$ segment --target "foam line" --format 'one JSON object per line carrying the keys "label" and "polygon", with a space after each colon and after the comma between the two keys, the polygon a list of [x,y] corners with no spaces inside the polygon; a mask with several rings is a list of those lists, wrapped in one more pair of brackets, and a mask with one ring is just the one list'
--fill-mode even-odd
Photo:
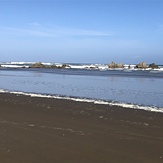
{"label": "foam line", "polygon": [[65,95],[65,97],[54,95],[46,95],[42,94],[28,93],[24,92],[10,91],[5,90],[1,89],[0,88],[0,93],[9,93],[19,95],[23,95],[33,97],[45,98],[58,99],[70,100],[80,102],[85,102],[92,103],[100,105],[106,105],[115,106],[119,106],[124,108],[139,109],[149,111],[163,113],[163,108],[156,107],[150,106],[143,106],[132,104],[124,103],[112,102],[100,100],[89,99],[83,98],[67,97]]}

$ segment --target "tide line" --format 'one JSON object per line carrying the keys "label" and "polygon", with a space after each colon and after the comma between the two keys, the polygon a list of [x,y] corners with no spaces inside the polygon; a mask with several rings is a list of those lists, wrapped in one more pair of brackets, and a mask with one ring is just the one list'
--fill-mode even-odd
{"label": "tide line", "polygon": [[83,102],[92,103],[100,105],[106,105],[115,106],[119,106],[125,108],[137,109],[149,111],[163,113],[163,108],[156,107],[152,106],[141,106],[139,105],[126,103],[112,102],[100,100],[91,99],[83,98],[79,98],[63,96],[51,95],[39,94],[35,93],[19,92],[15,91],[11,91],[0,89],[0,93],[9,93],[19,95],[23,95],[32,97],[47,98],[55,99],[66,100],[70,100],[78,102]]}

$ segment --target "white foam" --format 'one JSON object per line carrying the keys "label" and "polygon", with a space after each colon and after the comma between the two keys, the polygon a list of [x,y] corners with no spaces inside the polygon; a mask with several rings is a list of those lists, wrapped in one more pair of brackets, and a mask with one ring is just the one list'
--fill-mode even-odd
{"label": "white foam", "polygon": [[20,65],[12,65],[4,64],[6,65],[1,65],[1,67],[6,68],[24,68],[22,67],[28,68],[30,66]]}
{"label": "white foam", "polygon": [[1,89],[0,88],[0,93],[7,93],[9,92]]}
{"label": "white foam", "polygon": [[0,89],[0,93],[9,93],[19,95],[23,95],[33,97],[45,98],[58,99],[70,100],[80,102],[95,103],[93,104],[103,105],[118,106],[126,108],[137,109],[149,111],[163,113],[163,108],[159,107],[149,106],[143,106],[132,104],[124,103],[112,102],[100,100],[88,99],[85,98],[85,99],[80,98],[68,97],[65,96],[65,97],[53,95],[46,95],[42,94],[28,93],[24,92],[10,91]]}
{"label": "white foam", "polygon": [[85,69],[91,66],[85,65],[71,65],[70,63],[70,67],[74,69]]}
{"label": "white foam", "polygon": [[[124,64],[124,68],[117,68],[115,69],[109,68],[107,64],[69,64],[70,68],[75,69],[92,69],[104,71],[105,70],[115,70],[119,71],[120,70],[124,70],[124,71],[128,69],[128,70],[132,70],[137,71],[137,70],[141,71],[139,70],[146,71],[153,71],[150,73],[155,73],[159,71],[159,72],[163,72],[163,67],[161,66],[160,65],[158,69],[154,69],[150,68],[142,69],[135,68],[136,65],[134,64]],[[1,67],[8,68],[21,68],[23,67],[28,68],[30,64],[31,65],[37,62],[2,62],[0,63]],[[60,67],[64,64],[60,63],[44,62],[42,62],[42,64],[47,65],[57,65],[55,66]],[[129,67],[130,65],[130,69]]]}
{"label": "white foam", "polygon": [[49,63],[45,62],[42,62],[43,65],[50,65],[48,66],[52,65],[54,64],[47,62]]}
{"label": "white foam", "polygon": [[19,64],[17,65],[24,64],[34,64],[36,62],[8,62],[5,64]]}

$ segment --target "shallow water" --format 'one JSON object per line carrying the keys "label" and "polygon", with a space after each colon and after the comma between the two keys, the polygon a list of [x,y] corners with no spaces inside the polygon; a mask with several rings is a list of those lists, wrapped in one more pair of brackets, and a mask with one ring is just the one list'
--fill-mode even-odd
{"label": "shallow water", "polygon": [[15,69],[0,69],[0,89],[12,91],[24,92],[33,93],[37,93],[51,95],[55,95],[82,98],[96,99],[99,100],[112,101],[135,104],[140,105],[146,106],[150,106],[163,107],[163,89],[162,85],[163,81],[163,73],[152,73],[149,71],[137,71],[115,70],[109,70],[105,71],[93,70],[71,69],[21,69],[23,68]]}

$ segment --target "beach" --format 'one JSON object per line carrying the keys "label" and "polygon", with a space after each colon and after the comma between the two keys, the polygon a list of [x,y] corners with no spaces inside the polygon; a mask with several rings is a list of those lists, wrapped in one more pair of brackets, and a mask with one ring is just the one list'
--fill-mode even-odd
{"label": "beach", "polygon": [[159,113],[107,105],[102,105],[91,103],[81,102],[77,102],[69,100],[53,99],[34,97],[5,93],[0,93],[0,162],[23,163],[94,163],[119,163],[162,163],[163,159],[163,114]]}

